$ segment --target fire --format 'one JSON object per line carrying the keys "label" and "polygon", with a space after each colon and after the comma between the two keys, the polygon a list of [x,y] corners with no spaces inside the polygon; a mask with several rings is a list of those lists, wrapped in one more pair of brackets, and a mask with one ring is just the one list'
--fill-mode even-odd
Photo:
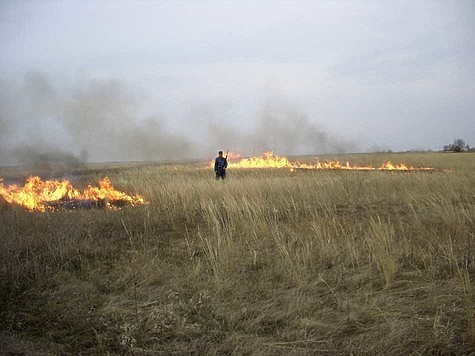
{"label": "fire", "polygon": [[[298,161],[290,161],[287,157],[275,155],[271,150],[262,155],[248,158],[244,158],[234,163],[231,158],[231,153],[228,159],[228,168],[285,168],[293,172],[298,169],[317,170],[351,170],[370,171],[374,170],[385,171],[418,171],[422,170],[427,171],[433,170],[433,168],[426,168],[422,167],[416,168],[408,165],[404,163],[394,164],[389,161],[385,162],[378,167],[368,166],[359,166],[351,165],[348,161],[344,164],[338,161],[320,161],[319,159],[314,163],[302,163]],[[210,163],[210,167],[213,167],[214,161]]]}
{"label": "fire", "polygon": [[129,204],[133,206],[143,204],[147,204],[142,196],[138,195],[133,196],[115,189],[112,185],[111,180],[107,177],[99,181],[99,187],[94,187],[89,185],[82,191],[77,189],[67,180],[48,180],[44,181],[40,178],[35,176],[27,179],[24,186],[12,185],[5,188],[0,178],[0,194],[7,203],[20,205],[31,211],[54,211],[63,206],[74,209],[82,204],[90,203],[113,209],[125,204]]}
{"label": "fire", "polygon": [[281,157],[276,155],[274,157],[273,152],[269,151],[264,153],[261,157],[254,157],[242,159],[236,163],[229,162],[228,165],[229,168],[295,168],[291,162],[285,157]]}
{"label": "fire", "polygon": [[227,156],[228,161],[237,160],[241,158],[241,155],[239,153],[229,152],[228,151],[226,158]]}

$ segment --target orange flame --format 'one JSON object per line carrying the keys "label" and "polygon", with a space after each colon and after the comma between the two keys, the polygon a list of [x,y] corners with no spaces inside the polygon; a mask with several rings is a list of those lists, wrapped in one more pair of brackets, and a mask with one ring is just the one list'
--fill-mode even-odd
{"label": "orange flame", "polygon": [[54,206],[49,204],[63,200],[103,202],[107,208],[117,208],[113,202],[125,202],[133,206],[141,204],[147,204],[142,196],[138,195],[133,196],[117,190],[113,186],[108,176],[99,181],[99,187],[95,187],[88,185],[82,192],[78,190],[67,180],[48,180],[44,181],[40,178],[35,176],[27,179],[25,185],[21,187],[14,184],[5,188],[0,178],[0,194],[8,203],[17,204],[26,208],[31,211],[36,211],[57,210]]}
{"label": "orange flame", "polygon": [[[316,163],[302,163],[298,161],[290,161],[287,157],[283,156],[274,155],[273,151],[269,151],[262,154],[264,155],[241,159],[237,162],[233,162],[228,158],[228,168],[286,168],[293,172],[297,169],[318,170],[359,170],[368,171],[372,170],[389,171],[418,171],[422,170],[427,171],[433,170],[433,168],[426,168],[422,167],[416,168],[409,166],[404,163],[394,165],[389,160],[377,168],[370,166],[353,166],[347,161],[344,165],[338,161],[325,161],[321,162],[317,157]],[[211,169],[214,164],[213,160],[210,165]]]}

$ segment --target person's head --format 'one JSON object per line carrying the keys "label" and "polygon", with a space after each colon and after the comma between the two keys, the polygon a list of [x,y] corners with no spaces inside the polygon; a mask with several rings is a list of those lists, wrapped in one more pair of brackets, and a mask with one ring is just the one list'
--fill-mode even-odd
{"label": "person's head", "polygon": [[220,157],[223,155],[223,151],[219,151],[218,154]]}

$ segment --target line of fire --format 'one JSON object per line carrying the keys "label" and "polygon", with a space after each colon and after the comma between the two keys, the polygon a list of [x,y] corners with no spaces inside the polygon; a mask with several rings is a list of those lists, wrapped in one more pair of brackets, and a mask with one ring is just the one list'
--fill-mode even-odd
{"label": "line of fire", "polygon": [[[111,180],[107,177],[99,181],[99,187],[88,185],[83,191],[74,187],[68,179],[56,180],[49,180],[43,181],[40,177],[30,176],[24,186],[13,185],[9,186],[4,186],[0,177],[0,196],[8,203],[21,206],[30,211],[53,212],[62,209],[69,210],[95,208],[120,209],[126,206],[134,206],[148,204],[141,195],[132,195],[118,190],[113,187]],[[287,157],[275,155],[271,150],[259,156],[244,158],[230,152],[227,156],[229,169],[287,169],[291,172],[298,170],[337,170],[360,171],[432,171],[436,169],[425,167],[413,167],[404,163],[394,164],[388,161],[376,167],[351,165],[348,161],[344,165],[338,161],[322,161],[318,160],[314,163],[302,163],[298,161],[291,161]],[[210,167],[215,163],[211,162]]]}
{"label": "line of fire", "polygon": [[[384,162],[380,165],[376,167],[372,166],[361,166],[351,165],[349,161],[344,164],[338,161],[333,161],[329,160],[321,161],[318,158],[315,163],[302,163],[298,161],[290,161],[287,157],[275,155],[273,151],[269,151],[259,156],[241,159],[239,155],[229,152],[228,158],[228,168],[243,169],[258,169],[281,168],[287,169],[292,172],[296,170],[341,170],[364,171],[431,171],[435,170],[434,168],[424,167],[414,167],[405,163],[394,164],[389,161]],[[209,166],[212,167],[215,161],[212,161]]]}

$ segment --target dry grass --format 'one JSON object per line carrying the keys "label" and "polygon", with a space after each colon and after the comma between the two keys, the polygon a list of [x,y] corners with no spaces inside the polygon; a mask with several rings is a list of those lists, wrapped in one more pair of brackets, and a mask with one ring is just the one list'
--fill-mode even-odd
{"label": "dry grass", "polygon": [[[189,166],[96,167],[83,171],[77,180],[83,183],[108,175],[118,188],[143,194],[150,202],[149,206],[112,211],[90,210],[54,213],[31,213],[0,203],[0,301],[1,348],[11,353],[42,353],[231,354],[468,354],[475,351],[474,289],[475,163],[473,154],[352,155],[338,159],[362,164],[379,162],[386,159],[456,171],[399,173],[381,172],[324,172],[272,170],[260,171],[230,171],[227,182],[215,182],[211,171]],[[3,169],[0,176],[14,178],[18,172]]]}

